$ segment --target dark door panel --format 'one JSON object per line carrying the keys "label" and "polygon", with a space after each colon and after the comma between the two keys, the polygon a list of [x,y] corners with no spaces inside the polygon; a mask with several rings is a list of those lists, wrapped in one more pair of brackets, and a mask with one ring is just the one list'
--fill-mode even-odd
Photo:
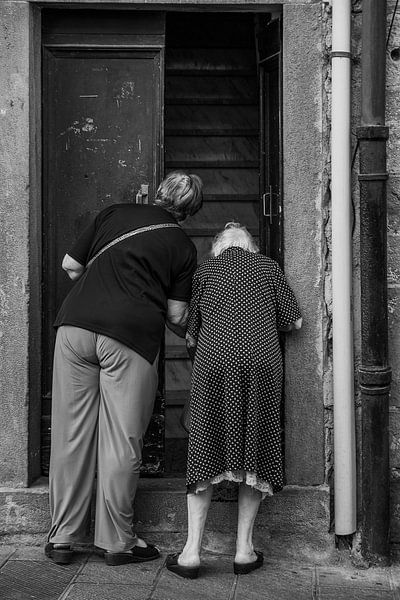
{"label": "dark door panel", "polygon": [[[43,158],[43,217],[44,244],[43,273],[44,332],[43,341],[43,418],[45,442],[42,464],[45,473],[48,467],[48,436],[49,406],[51,397],[52,357],[55,334],[53,324],[58,309],[73,284],[61,269],[62,258],[91,219],[106,206],[120,202],[134,202],[136,194],[143,183],[149,185],[149,197],[153,197],[163,169],[162,140],[163,50],[160,44],[160,18],[152,19],[128,15],[131,26],[127,27],[123,13],[109,22],[109,34],[106,40],[107,20],[101,14],[97,25],[95,11],[91,16],[79,22],[79,27],[74,29],[74,20],[70,15],[66,21],[54,14],[45,23],[43,55]],[[163,371],[162,367],[155,412],[148,432],[143,459],[145,472],[158,474],[163,468],[164,413]],[[157,21],[157,48],[146,47],[146,22],[151,24],[151,35]],[[82,26],[98,43],[89,48]],[[123,43],[118,48],[119,30],[124,34]],[[135,27],[140,33],[140,44],[134,34]],[[128,31],[130,48],[126,48]]]}
{"label": "dark door panel", "polygon": [[135,195],[141,184],[150,184],[150,196],[154,191],[158,174],[155,169],[158,138],[159,88],[154,87],[154,79],[158,72],[160,59],[158,52],[99,52],[83,51],[75,52],[46,50],[45,66],[47,87],[46,110],[46,187],[48,202],[46,208],[47,221],[52,233],[52,246],[48,248],[50,261],[49,268],[54,272],[55,280],[53,310],[57,310],[70,285],[60,267],[62,258],[76,237],[99,210],[114,203],[134,201]]}
{"label": "dark door panel", "polygon": [[262,250],[283,266],[283,224],[282,169],[282,113],[281,106],[282,102],[281,91],[281,20],[278,18],[271,21],[268,16],[263,15],[258,18],[256,32],[260,82],[259,86],[260,94],[260,127],[261,133],[260,156],[260,195],[261,199],[260,214],[260,233]]}

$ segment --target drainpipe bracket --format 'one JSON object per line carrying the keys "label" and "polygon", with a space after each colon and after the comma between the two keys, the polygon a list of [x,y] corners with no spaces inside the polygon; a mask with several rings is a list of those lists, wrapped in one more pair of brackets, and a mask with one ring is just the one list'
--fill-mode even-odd
{"label": "drainpipe bracket", "polygon": [[387,126],[379,125],[369,125],[367,126],[360,126],[356,128],[356,133],[358,140],[376,140],[378,139],[383,140],[387,140],[389,136],[389,129]]}
{"label": "drainpipe bracket", "polygon": [[352,59],[352,54],[351,52],[343,51],[332,51],[331,54],[331,59],[336,58],[343,58]]}
{"label": "drainpipe bracket", "polygon": [[384,173],[359,173],[358,176],[358,180],[361,181],[370,181],[387,180],[389,176],[390,175],[386,172]]}
{"label": "drainpipe bracket", "polygon": [[385,399],[389,394],[390,390],[390,386],[378,387],[368,387],[360,386],[360,391],[363,396],[385,396]]}
{"label": "drainpipe bracket", "polygon": [[[392,372],[390,367],[360,367],[358,371],[360,388],[367,393],[384,393],[384,390],[389,390],[392,376],[391,377]],[[375,388],[376,392],[373,391]]]}

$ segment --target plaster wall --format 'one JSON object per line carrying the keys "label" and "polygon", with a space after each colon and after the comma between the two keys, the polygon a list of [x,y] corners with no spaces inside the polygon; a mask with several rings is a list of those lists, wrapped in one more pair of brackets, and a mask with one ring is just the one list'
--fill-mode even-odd
{"label": "plaster wall", "polygon": [[28,482],[28,391],[29,305],[29,203],[30,172],[29,119],[30,96],[29,91],[30,58],[29,51],[29,5],[25,2],[18,3],[5,1],[1,5],[0,32],[0,67],[2,84],[0,88],[0,121],[1,125],[0,148],[0,303],[0,429],[0,480],[2,484],[17,487],[26,486]]}
{"label": "plaster wall", "polygon": [[324,191],[323,177],[326,143],[324,136],[322,112],[323,104],[323,79],[322,8],[319,3],[312,6],[300,5],[285,5],[283,13],[284,43],[283,50],[283,77],[284,235],[285,272],[299,300],[304,322],[302,330],[286,338],[285,367],[285,430],[286,476],[288,484],[307,485],[321,484],[325,479],[324,433],[324,388],[327,324],[324,298],[323,213]]}

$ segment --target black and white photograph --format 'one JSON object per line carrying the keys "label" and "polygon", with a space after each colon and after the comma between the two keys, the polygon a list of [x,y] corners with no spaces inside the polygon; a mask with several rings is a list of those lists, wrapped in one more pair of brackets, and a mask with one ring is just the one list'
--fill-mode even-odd
{"label": "black and white photograph", "polygon": [[0,600],[400,600],[400,0],[25,0],[0,0]]}

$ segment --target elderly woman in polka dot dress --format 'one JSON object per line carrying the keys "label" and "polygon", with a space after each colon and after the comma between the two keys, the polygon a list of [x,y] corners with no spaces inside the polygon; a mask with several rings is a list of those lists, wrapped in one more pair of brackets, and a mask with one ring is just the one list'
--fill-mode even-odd
{"label": "elderly woman in polka dot dress", "polygon": [[283,485],[280,412],[282,377],[282,359],[278,332],[301,328],[301,315],[294,295],[277,263],[260,253],[248,230],[236,223],[228,223],[214,241],[210,258],[201,263],[194,275],[187,333],[187,344],[195,351],[190,405],[191,417],[187,471],[188,538],[182,553],[168,556],[166,568],[179,575],[189,578],[197,578],[199,572],[201,543],[207,514],[212,494],[212,485],[226,480],[239,482],[237,539],[234,566],[235,573],[248,573],[262,565],[264,555],[254,549],[252,542],[253,527],[261,499],[281,489]]}

